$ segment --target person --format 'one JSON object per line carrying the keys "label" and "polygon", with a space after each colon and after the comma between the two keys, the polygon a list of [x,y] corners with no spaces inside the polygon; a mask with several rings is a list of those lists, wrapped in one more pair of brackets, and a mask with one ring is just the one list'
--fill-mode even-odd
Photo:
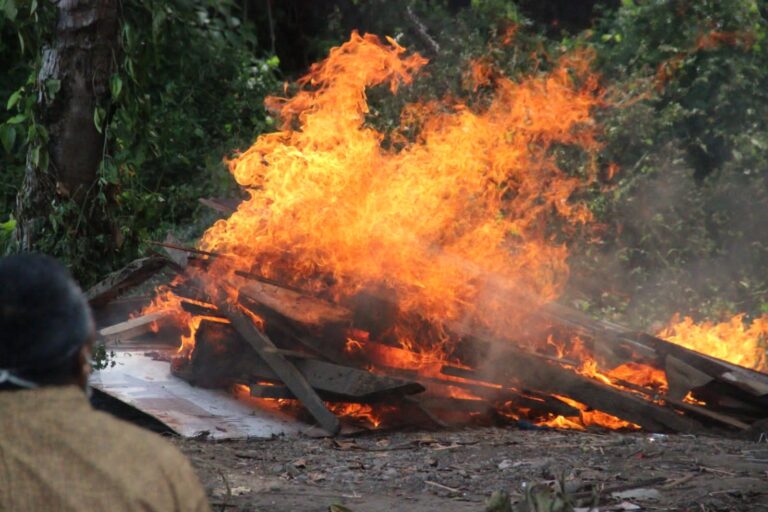
{"label": "person", "polygon": [[90,310],[83,294],[65,268],[54,259],[42,255],[24,254],[0,258],[0,511],[182,511],[201,512],[210,510],[205,493],[189,462],[175,447],[157,435],[92,409],[87,396],[90,357],[95,332]]}

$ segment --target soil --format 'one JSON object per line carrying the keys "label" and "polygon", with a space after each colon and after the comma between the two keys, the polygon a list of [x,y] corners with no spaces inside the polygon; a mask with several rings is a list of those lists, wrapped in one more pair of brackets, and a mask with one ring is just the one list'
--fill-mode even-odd
{"label": "soil", "polygon": [[[213,511],[321,512],[350,510],[354,512],[434,511],[481,512],[493,491],[505,491],[518,503],[545,485],[564,487],[571,499],[583,497],[576,505],[586,512],[596,498],[599,506],[591,510],[768,511],[768,442],[701,437],[626,433],[592,433],[485,428],[442,432],[379,432],[351,437],[327,438],[282,438],[229,442],[175,439],[176,445],[189,456],[209,494]],[[623,495],[610,492],[624,487]]]}

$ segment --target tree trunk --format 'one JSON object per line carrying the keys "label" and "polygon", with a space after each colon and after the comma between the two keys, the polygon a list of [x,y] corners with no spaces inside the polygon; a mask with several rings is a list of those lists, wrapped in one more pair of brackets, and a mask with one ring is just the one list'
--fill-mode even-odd
{"label": "tree trunk", "polygon": [[[118,0],[60,0],[57,4],[57,20],[52,45],[43,48],[41,69],[38,75],[38,123],[47,128],[48,142],[36,151],[31,144],[27,159],[25,178],[17,199],[17,226],[15,236],[22,250],[40,249],[37,242],[45,235],[55,231],[50,215],[53,205],[73,201],[79,213],[78,226],[88,227],[91,223],[104,225],[103,217],[93,205],[97,191],[95,186],[99,167],[104,151],[105,135],[94,124],[94,111],[107,104],[110,92],[109,83],[115,66],[118,43]],[[69,230],[70,236],[80,234]]]}

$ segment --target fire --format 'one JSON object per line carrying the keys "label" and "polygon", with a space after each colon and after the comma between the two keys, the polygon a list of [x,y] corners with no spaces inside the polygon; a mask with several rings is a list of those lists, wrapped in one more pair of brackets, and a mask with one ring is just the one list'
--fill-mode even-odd
{"label": "fire", "polygon": [[[326,407],[335,414],[340,417],[348,418],[371,428],[377,428],[383,423],[385,415],[393,411],[393,406],[382,405],[377,407],[367,404],[336,402],[325,402]],[[232,394],[241,400],[250,401],[271,408],[279,410],[293,410],[299,408],[299,403],[293,399],[289,399],[255,398],[251,396],[251,390],[250,386],[243,384],[235,384],[232,388]],[[259,382],[260,385],[274,385],[274,383],[268,382]]]}
{"label": "fire", "polygon": [[367,404],[349,403],[326,403],[327,408],[338,416],[354,419],[355,421],[362,422],[373,428],[377,428],[383,423],[383,415],[382,411],[378,411],[372,406]]}
{"label": "fire", "polygon": [[[260,136],[253,146],[229,163],[236,181],[251,194],[230,218],[218,222],[204,234],[201,248],[231,256],[217,260],[210,272],[230,275],[234,269],[249,269],[262,275],[312,291],[343,303],[362,290],[382,290],[398,304],[402,346],[406,347],[407,319],[417,316],[439,326],[457,323],[481,326],[498,333],[507,332],[516,322],[508,296],[523,296],[529,308],[557,298],[568,277],[567,248],[551,236],[554,225],[577,227],[591,220],[587,207],[570,200],[586,181],[563,173],[548,152],[553,144],[579,145],[589,151],[597,149],[596,128],[589,112],[601,101],[596,79],[589,71],[588,55],[564,57],[552,72],[516,82],[500,76],[494,79],[495,92],[486,109],[477,110],[453,98],[406,107],[401,124],[392,134],[376,130],[368,121],[367,89],[385,84],[391,92],[410,82],[427,61],[417,54],[411,54],[392,40],[354,33],[349,41],[335,49],[300,80],[301,90],[291,98],[269,98],[268,105],[282,120],[281,131]],[[445,344],[445,338],[411,335],[421,351]]]}
{"label": "fire", "polygon": [[653,390],[659,393],[664,393],[668,388],[665,372],[650,365],[636,362],[628,362],[609,369],[602,368],[582,339],[578,336],[573,336],[569,341],[555,340],[550,334],[547,339],[546,345],[554,349],[558,358],[573,364],[572,362],[578,362],[577,372],[587,377],[594,379],[611,386],[627,389],[630,385],[639,386]]}
{"label": "fire", "polygon": [[576,408],[580,411],[580,417],[569,417],[557,416],[538,424],[555,428],[562,428],[582,430],[589,426],[597,426],[610,429],[629,429],[636,430],[641,428],[636,424],[622,420],[604,412],[595,410],[591,410],[584,404],[566,397],[556,395],[556,398]]}
{"label": "fire", "polygon": [[[237,282],[236,270],[249,271],[351,307],[361,292],[372,294],[395,306],[391,323],[377,335],[399,345],[390,347],[363,330],[349,329],[345,351],[349,357],[360,356],[373,372],[382,367],[412,372],[450,382],[478,385],[484,384],[441,374],[443,364],[461,365],[450,354],[458,333],[485,332],[503,339],[516,330],[531,311],[559,296],[569,276],[568,249],[555,233],[571,233],[593,220],[587,206],[573,198],[597,177],[597,165],[588,166],[582,178],[563,173],[551,153],[554,146],[580,147],[591,158],[599,147],[592,109],[602,103],[602,93],[590,68],[590,54],[565,55],[552,70],[513,82],[481,58],[471,64],[466,88],[488,96],[480,108],[452,98],[408,104],[402,111],[399,126],[389,131],[378,130],[367,99],[367,89],[384,86],[394,95],[402,85],[410,84],[428,61],[417,54],[410,54],[394,40],[355,33],[299,81],[300,90],[290,98],[268,98],[267,105],[281,120],[280,131],[260,136],[252,146],[229,163],[232,175],[250,195],[228,219],[218,221],[204,235],[199,248],[224,256],[212,260],[201,280],[209,284],[211,296],[228,283]],[[615,387],[618,380],[662,389],[667,383],[650,368],[625,366],[605,372],[582,345],[575,342],[579,373]],[[638,427],[570,400],[563,399],[581,411],[579,418],[550,418],[551,423],[578,429],[593,424],[617,429]],[[375,427],[381,424],[380,411],[361,404],[327,404],[338,415],[361,418]],[[191,350],[201,317],[180,316],[191,332],[183,338],[181,350]],[[477,398],[461,386],[445,385],[444,393],[452,397]],[[576,354],[550,340],[560,356]],[[236,304],[236,286],[231,286],[229,301]],[[176,305],[171,297],[160,308]],[[254,315],[254,322],[263,329],[263,321]]]}
{"label": "fire", "polygon": [[687,348],[749,368],[768,374],[768,313],[745,324],[745,314],[739,314],[726,321],[719,323],[708,321],[697,323],[690,317],[685,317],[681,320],[677,313],[671,320],[669,325],[659,332],[657,336]]}
{"label": "fire", "polygon": [[649,365],[633,362],[627,362],[607,372],[608,376],[615,380],[623,381],[640,386],[653,389],[661,393],[666,392],[668,385],[665,373],[664,371],[653,367]]}

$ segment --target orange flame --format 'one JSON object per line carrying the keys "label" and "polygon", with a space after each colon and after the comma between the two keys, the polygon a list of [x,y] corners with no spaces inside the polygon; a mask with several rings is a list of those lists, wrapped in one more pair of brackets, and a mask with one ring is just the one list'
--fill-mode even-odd
{"label": "orange flame", "polygon": [[[387,331],[401,348],[369,342],[366,332],[349,332],[346,348],[348,355],[363,354],[371,365],[413,370],[445,380],[465,380],[440,374],[454,337],[445,332],[456,325],[501,337],[513,331],[531,310],[558,297],[568,279],[567,248],[554,236],[560,226],[566,234],[593,220],[588,208],[572,198],[596,177],[597,166],[589,166],[586,178],[571,177],[558,168],[551,151],[554,145],[578,146],[592,155],[598,148],[591,110],[602,102],[596,76],[590,72],[591,55],[584,53],[563,57],[552,71],[514,82],[492,68],[490,60],[473,62],[468,87],[491,95],[480,110],[453,98],[406,105],[397,128],[386,133],[373,128],[366,90],[384,85],[394,94],[401,84],[409,84],[427,61],[417,54],[408,55],[394,40],[353,33],[349,41],[334,50],[299,81],[300,91],[290,98],[269,98],[266,105],[281,118],[280,131],[260,136],[249,149],[230,162],[231,173],[250,195],[228,219],[219,221],[204,234],[200,248],[226,255],[213,261],[207,272],[215,286],[229,282],[235,270],[247,270],[346,304],[360,292],[379,292],[396,304],[395,324]],[[562,424],[601,425],[611,428],[634,428],[631,424],[569,400],[582,411],[581,418],[551,419]],[[619,378],[600,370],[585,350],[578,372],[611,385]],[[381,421],[367,405],[332,405],[334,412],[366,418],[374,426]],[[458,387],[445,386],[450,396],[474,398],[472,394]],[[189,348],[198,319],[191,332],[181,349]],[[650,382],[649,372],[641,370],[639,380]],[[424,320],[432,327],[426,334],[420,326]],[[619,375],[639,369],[618,368]],[[229,289],[231,303],[237,292]]]}
{"label": "orange flame", "polygon": [[377,428],[383,423],[383,413],[386,411],[381,411],[368,404],[350,403],[326,403],[327,408],[338,416],[352,419],[359,422],[362,422],[373,428]]}
{"label": "orange flame", "polygon": [[768,374],[768,313],[755,319],[750,323],[745,323],[743,314],[734,315],[730,320],[719,323],[708,321],[697,323],[690,317],[684,317],[681,321],[678,313],[671,320],[669,325],[659,332],[657,336],[695,351],[728,361],[732,363],[763,372]]}
{"label": "orange flame", "polygon": [[589,426],[597,426],[612,429],[628,429],[637,430],[641,427],[633,423],[622,420],[616,417],[598,410],[591,410],[586,405],[579,402],[563,396],[555,395],[560,400],[580,410],[580,417],[565,417],[559,415],[538,424],[555,428],[562,428],[582,430]]}
{"label": "orange flame", "polygon": [[[353,33],[350,41],[334,49],[301,80],[302,90],[291,98],[269,98],[268,105],[282,117],[282,131],[260,136],[253,146],[229,164],[237,182],[251,193],[230,218],[218,222],[203,235],[202,248],[233,256],[216,261],[213,272],[231,273],[235,268],[251,268],[265,276],[318,292],[341,302],[363,289],[385,289],[395,298],[403,319],[415,314],[437,325],[456,323],[480,325],[495,332],[508,332],[516,319],[504,294],[524,295],[530,308],[557,297],[568,278],[567,249],[550,235],[554,222],[575,227],[592,219],[587,207],[569,199],[585,182],[562,172],[548,153],[552,143],[579,145],[591,151],[597,148],[591,110],[601,100],[595,77],[589,73],[589,55],[564,57],[553,72],[517,83],[500,76],[495,82],[495,95],[486,110],[476,112],[456,100],[410,105],[406,122],[420,124],[419,135],[406,137],[410,124],[397,129],[405,146],[396,148],[385,145],[388,136],[367,124],[366,88],[384,84],[393,92],[427,63],[420,55],[405,56],[405,50],[391,40]],[[427,344],[423,336],[412,336],[421,348]]]}

